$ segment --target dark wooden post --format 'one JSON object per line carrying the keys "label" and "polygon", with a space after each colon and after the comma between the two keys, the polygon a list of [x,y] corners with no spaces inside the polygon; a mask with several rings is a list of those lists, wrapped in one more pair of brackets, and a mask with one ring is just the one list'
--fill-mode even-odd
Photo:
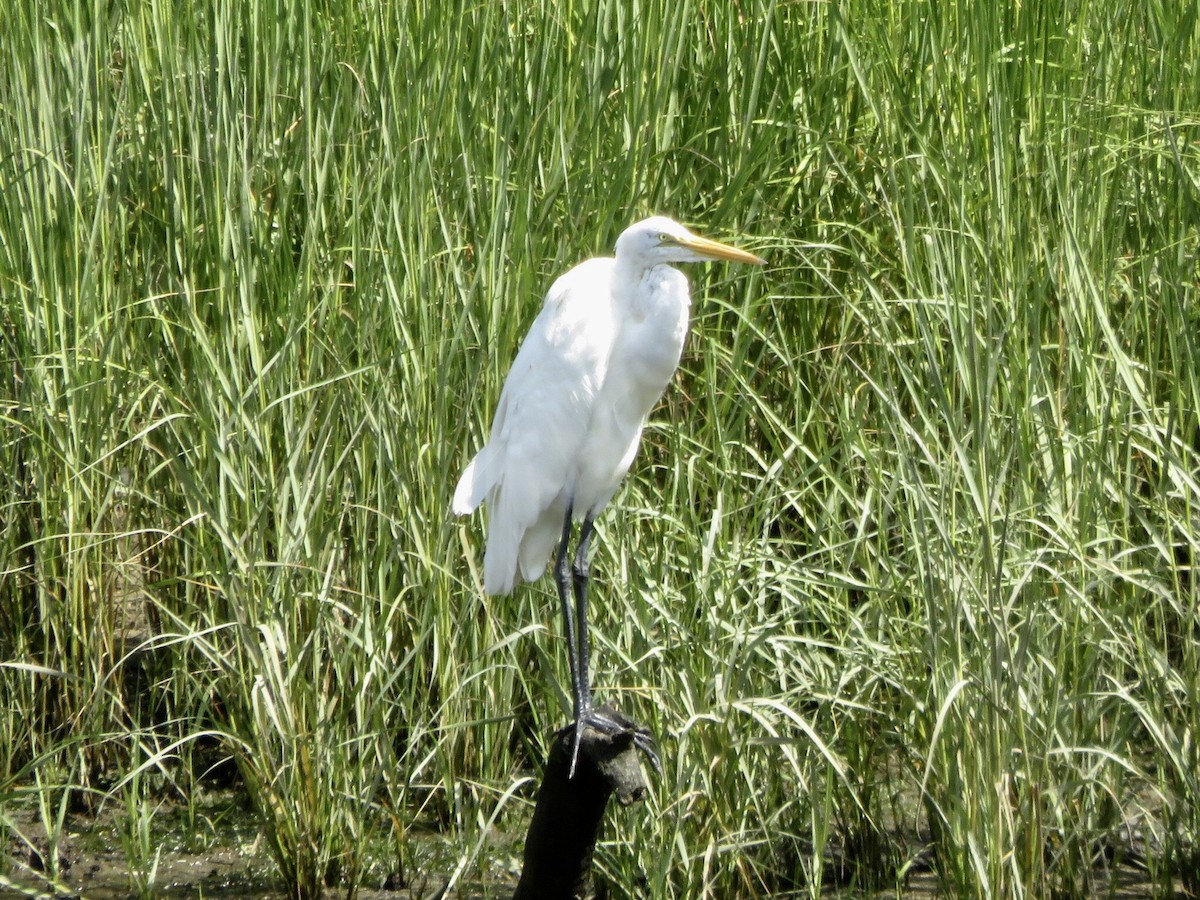
{"label": "dark wooden post", "polygon": [[512,900],[589,900],[593,897],[592,862],[607,802],[614,793],[622,806],[628,806],[644,798],[647,787],[638,751],[644,752],[658,769],[657,751],[648,731],[607,705],[599,711],[622,727],[611,734],[585,725],[575,776],[569,777],[574,726],[559,732],[552,746],[525,845],[523,871]]}

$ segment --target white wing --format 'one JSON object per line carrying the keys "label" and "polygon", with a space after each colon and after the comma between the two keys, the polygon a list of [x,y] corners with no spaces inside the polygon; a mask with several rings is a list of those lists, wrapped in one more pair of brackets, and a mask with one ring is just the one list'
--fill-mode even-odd
{"label": "white wing", "polygon": [[542,573],[558,539],[577,475],[581,448],[591,420],[595,399],[605,379],[615,331],[611,294],[613,259],[592,259],[572,269],[554,283],[511,368],[500,397],[489,441],[465,469],[454,494],[453,511],[467,514],[486,501],[489,515],[488,538],[484,569],[484,588],[489,594],[509,593],[519,578],[532,581]]}

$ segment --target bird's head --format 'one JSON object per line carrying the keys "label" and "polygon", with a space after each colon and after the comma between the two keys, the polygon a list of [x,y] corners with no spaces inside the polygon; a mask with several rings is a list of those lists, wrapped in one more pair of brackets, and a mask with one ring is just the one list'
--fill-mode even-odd
{"label": "bird's head", "polygon": [[724,260],[761,265],[764,260],[748,252],[695,235],[682,225],[667,217],[655,216],[643,220],[627,228],[619,237],[616,244],[617,259],[648,267],[666,263]]}

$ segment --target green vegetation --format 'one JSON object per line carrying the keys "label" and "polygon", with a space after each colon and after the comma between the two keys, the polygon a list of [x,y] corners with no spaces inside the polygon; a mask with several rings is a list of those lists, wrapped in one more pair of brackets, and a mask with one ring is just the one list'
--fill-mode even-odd
{"label": "green vegetation", "polygon": [[[373,1],[11,3],[0,38],[0,818],[10,848],[30,839],[30,812],[53,849],[81,805],[118,814],[134,892],[154,895],[156,816],[187,814],[214,771],[246,793],[290,893],[351,892],[383,870],[415,878],[414,832],[436,828],[460,849],[441,875],[457,884],[488,866],[488,831],[521,832],[546,739],[566,718],[566,658],[549,581],[485,603],[480,595],[481,523],[448,514],[455,477],[483,438],[506,367],[553,277],[648,212],[662,212],[768,257],[766,270],[694,266],[694,335],[625,490],[601,524],[595,564],[596,688],[659,735],[666,765],[648,809],[617,815],[599,864],[619,897],[817,895],[820,884],[900,890],[925,842],[942,888],[959,897],[1089,896],[1121,860],[1122,829],[1144,829],[1147,877],[1163,897],[1177,876],[1200,892],[1200,302],[1200,34],[1196,0],[1177,2],[615,2],[429,4]],[[0,879],[48,891],[62,878],[51,851],[40,874],[10,856]]]}

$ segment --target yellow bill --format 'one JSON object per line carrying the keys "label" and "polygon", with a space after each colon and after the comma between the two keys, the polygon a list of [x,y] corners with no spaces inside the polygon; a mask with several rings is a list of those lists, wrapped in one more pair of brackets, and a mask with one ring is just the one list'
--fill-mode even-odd
{"label": "yellow bill", "polygon": [[765,265],[765,260],[749,252],[709,239],[694,235],[675,238],[678,244],[704,257],[756,265]]}

